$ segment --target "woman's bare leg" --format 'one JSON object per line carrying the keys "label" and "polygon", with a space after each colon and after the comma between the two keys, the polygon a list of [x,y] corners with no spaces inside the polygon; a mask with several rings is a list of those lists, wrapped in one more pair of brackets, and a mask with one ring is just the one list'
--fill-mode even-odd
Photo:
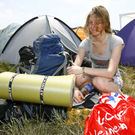
{"label": "woman's bare leg", "polygon": [[85,76],[84,78],[82,74],[80,75],[76,75],[75,83],[78,88],[81,89],[86,85],[93,82],[92,81],[92,80],[90,76]]}
{"label": "woman's bare leg", "polygon": [[104,93],[108,93],[112,92],[116,93],[123,94],[119,88],[113,81],[112,79],[109,79],[101,77],[96,77],[92,80],[94,87],[95,87],[100,91],[98,92]]}

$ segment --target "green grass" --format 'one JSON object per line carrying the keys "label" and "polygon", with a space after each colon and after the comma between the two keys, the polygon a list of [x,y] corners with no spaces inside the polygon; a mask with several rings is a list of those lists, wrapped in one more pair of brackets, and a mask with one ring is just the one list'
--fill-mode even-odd
{"label": "green grass", "polygon": [[121,73],[122,79],[123,77],[124,85],[122,89],[124,94],[126,94],[130,96],[135,99],[135,71],[134,67],[129,66],[123,67],[125,66],[120,66],[118,67],[124,71],[124,72]]}
{"label": "green grass", "polygon": [[[12,125],[10,125],[3,123],[0,127],[0,135],[83,135],[84,130],[84,126],[85,120],[87,118],[86,114],[84,119],[84,113],[80,112],[75,114],[76,116],[76,118],[71,118],[73,117],[69,114],[68,113],[68,118],[65,120],[62,118],[60,114],[55,111],[54,117],[56,118],[53,121],[49,122],[48,122],[43,119],[36,118],[28,119],[27,118],[23,119],[23,126],[17,119],[13,119],[12,121]],[[119,68],[123,70],[124,72],[121,73],[124,83],[124,85],[122,89],[124,94],[126,94],[134,98],[135,100],[135,71],[134,67],[129,66],[125,66],[119,65]],[[0,63],[0,73],[4,72],[5,71],[9,71],[13,66],[7,63]],[[13,72],[17,71],[16,70],[15,68]]]}
{"label": "green grass", "polygon": [[84,129],[84,127],[80,126],[77,121],[72,123],[73,124],[67,124],[67,121],[62,118],[60,114],[56,111],[54,109],[54,120],[50,122],[46,122],[44,119],[40,119],[36,118],[28,119],[27,118],[23,119],[23,126],[18,119],[12,119],[11,125],[10,125],[3,123],[3,124],[0,128],[0,135],[83,135]]}

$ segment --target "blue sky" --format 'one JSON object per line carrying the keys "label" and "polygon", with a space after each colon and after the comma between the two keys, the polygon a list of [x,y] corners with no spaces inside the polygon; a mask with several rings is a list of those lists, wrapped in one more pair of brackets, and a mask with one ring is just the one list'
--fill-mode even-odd
{"label": "blue sky", "polygon": [[[119,14],[129,12],[135,12],[135,0],[0,0],[0,29],[2,29],[8,26],[9,24],[14,23],[22,24],[29,20],[30,19],[36,16],[45,15],[50,15],[58,18],[63,21],[72,28],[79,26],[84,26],[85,21],[87,14],[91,11],[92,7],[98,5],[102,5],[108,9],[110,15],[111,25],[112,29],[115,29],[120,30]],[[122,19],[122,26],[123,26],[128,22],[132,20]]]}

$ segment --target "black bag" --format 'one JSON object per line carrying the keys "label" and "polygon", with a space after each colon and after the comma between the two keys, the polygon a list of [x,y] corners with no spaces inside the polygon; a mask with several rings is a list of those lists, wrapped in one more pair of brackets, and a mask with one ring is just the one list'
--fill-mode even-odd
{"label": "black bag", "polygon": [[2,115],[2,118],[0,119],[4,120],[2,121],[8,124],[12,124],[13,121],[19,120],[20,123],[23,124],[23,119],[24,121],[27,117],[27,119],[34,118],[40,120],[51,121],[55,119],[54,116],[54,110],[56,110],[65,120],[66,118],[66,109],[65,107],[61,107],[48,105],[44,105],[40,104],[32,103],[17,101],[13,101],[9,100],[8,103],[8,105],[5,110],[4,108]]}
{"label": "black bag", "polygon": [[[37,56],[36,58],[34,51],[33,53],[33,48],[30,46],[25,46],[23,47],[19,50],[20,60],[18,64],[15,66],[18,66],[17,71],[17,73],[26,73],[31,74],[32,73],[34,69],[33,68],[36,63],[37,59]],[[13,70],[12,68],[11,71]]]}
{"label": "black bag", "polygon": [[[4,121],[5,113],[5,112],[9,105],[6,99],[0,99],[0,120],[3,121]],[[1,121],[0,123],[1,125]]]}
{"label": "black bag", "polygon": [[31,46],[26,46],[22,47],[19,51],[20,59],[20,61],[24,62],[30,60],[30,59],[34,59],[35,55]]}
{"label": "black bag", "polygon": [[23,102],[15,101],[9,101],[11,102],[7,109],[6,109],[4,118],[6,123],[11,124],[12,124],[12,121],[15,120],[19,120],[21,124],[22,122],[23,124],[23,119],[28,118],[26,119],[33,118],[34,118],[37,113],[39,118],[42,117],[43,117],[43,113],[44,115],[44,119],[49,120],[50,115],[51,113],[51,109],[44,107],[45,108],[39,107],[42,105],[37,104],[37,105],[35,104]]}
{"label": "black bag", "polygon": [[73,108],[80,109],[86,108],[91,109],[97,104],[99,104],[99,98],[101,95],[95,88],[94,90],[85,96],[85,100],[83,102],[79,103],[73,102]]}

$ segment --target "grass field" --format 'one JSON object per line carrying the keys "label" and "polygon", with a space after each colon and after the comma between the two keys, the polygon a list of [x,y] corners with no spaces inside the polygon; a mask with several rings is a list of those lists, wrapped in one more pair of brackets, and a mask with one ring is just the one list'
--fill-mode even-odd
{"label": "grass field", "polygon": [[[53,121],[49,122],[47,122],[43,119],[35,118],[37,119],[27,119],[23,120],[23,126],[18,120],[14,119],[13,118],[12,125],[10,125],[3,123],[0,127],[0,135],[83,135],[84,130],[84,126],[85,120],[87,117],[84,118],[83,113],[80,111],[77,118],[70,118],[72,119],[76,119],[71,123],[72,122],[67,122],[67,120],[62,118],[60,114],[55,111],[54,115],[55,119]],[[122,89],[124,94],[126,94],[134,98],[135,100],[135,71],[134,67],[129,66],[125,66],[119,65],[119,67],[122,71],[121,73],[124,83],[124,85]],[[9,71],[13,66],[7,63],[0,63],[0,73],[5,71]],[[17,70],[15,69],[13,72],[14,72]],[[83,120],[82,118],[83,116]]]}

